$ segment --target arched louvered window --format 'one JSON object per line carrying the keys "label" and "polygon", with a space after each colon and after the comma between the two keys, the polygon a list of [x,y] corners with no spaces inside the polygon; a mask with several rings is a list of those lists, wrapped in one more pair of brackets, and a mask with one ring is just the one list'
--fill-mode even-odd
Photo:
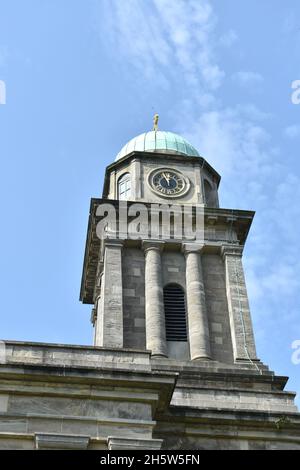
{"label": "arched louvered window", "polygon": [[167,341],[187,341],[186,309],[185,304],[185,294],[182,288],[175,284],[168,284],[164,289],[164,307],[165,315],[166,333],[166,337]]}
{"label": "arched louvered window", "polygon": [[131,180],[130,175],[129,173],[125,173],[119,178],[118,183],[118,196],[120,200],[126,200],[130,198],[131,192]]}

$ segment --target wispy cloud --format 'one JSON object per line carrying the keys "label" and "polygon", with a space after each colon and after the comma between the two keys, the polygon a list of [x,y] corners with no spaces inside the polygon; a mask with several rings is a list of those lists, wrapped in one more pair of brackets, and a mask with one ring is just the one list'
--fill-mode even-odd
{"label": "wispy cloud", "polygon": [[219,40],[220,45],[227,47],[231,47],[238,39],[238,36],[236,32],[232,29],[229,30],[222,35],[221,36]]}
{"label": "wispy cloud", "polygon": [[215,18],[210,3],[205,0],[187,2],[184,0],[154,0],[158,12],[163,25],[163,34],[167,34],[170,45],[178,63],[182,68],[188,81],[192,84],[199,85],[200,77],[208,88],[214,89],[220,86],[224,73],[217,64],[214,56],[213,47],[213,33],[215,25]]}
{"label": "wispy cloud", "polygon": [[291,125],[285,128],[284,133],[287,137],[292,139],[295,138],[300,137],[300,125],[298,124],[293,124],[295,125]]}
{"label": "wispy cloud", "polygon": [[256,72],[248,71],[239,71],[234,74],[233,75],[233,80],[240,84],[242,86],[246,86],[257,85],[263,82],[263,78],[262,75]]}
{"label": "wispy cloud", "polygon": [[214,52],[214,34],[215,20],[210,3],[206,0],[192,0],[188,2],[184,0],[154,0],[150,2],[142,2],[138,0],[105,0],[101,2],[102,8],[102,20],[104,15],[107,27],[100,30],[104,34],[132,64],[132,66],[146,77],[156,79],[160,77],[166,84],[183,82],[191,87],[196,95],[207,95],[209,90],[214,90],[220,86],[224,73],[216,62]]}

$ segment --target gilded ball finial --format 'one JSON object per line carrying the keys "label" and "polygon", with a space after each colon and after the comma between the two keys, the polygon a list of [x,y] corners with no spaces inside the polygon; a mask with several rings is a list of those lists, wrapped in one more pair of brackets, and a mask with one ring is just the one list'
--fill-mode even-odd
{"label": "gilded ball finial", "polygon": [[153,131],[155,131],[155,133],[158,129],[158,124],[159,116],[157,113],[154,115],[153,122]]}

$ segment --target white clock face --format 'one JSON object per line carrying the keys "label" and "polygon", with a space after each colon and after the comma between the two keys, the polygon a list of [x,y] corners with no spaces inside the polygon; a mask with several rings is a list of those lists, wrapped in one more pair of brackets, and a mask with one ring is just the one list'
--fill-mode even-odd
{"label": "white clock face", "polygon": [[179,171],[168,168],[163,168],[151,172],[148,179],[151,189],[156,193],[164,197],[176,197],[181,196],[187,192],[189,188],[189,180],[180,173]]}

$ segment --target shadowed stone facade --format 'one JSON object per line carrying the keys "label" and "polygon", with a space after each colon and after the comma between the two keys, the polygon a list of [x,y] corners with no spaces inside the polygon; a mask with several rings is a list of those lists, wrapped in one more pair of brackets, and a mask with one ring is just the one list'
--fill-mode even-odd
{"label": "shadowed stone facade", "polygon": [[[150,151],[146,148],[142,151],[132,150],[107,167],[102,199],[92,199],[91,203],[80,296],[81,301],[92,305],[91,319],[94,326],[94,346],[79,346],[6,341],[0,359],[0,448],[13,449],[241,449],[300,449],[300,415],[294,403],[295,393],[285,391],[286,377],[277,376],[257,357],[242,262],[242,255],[254,212],[219,208],[218,189],[221,176],[201,157],[169,149],[156,148]],[[152,239],[147,231],[139,238],[132,238],[119,228],[113,235],[109,230],[101,239],[97,234],[100,205],[109,201],[119,215],[120,180],[125,174],[130,182],[126,208],[133,210],[135,203],[189,206],[194,220],[194,208],[200,208],[203,214],[204,232],[201,241],[184,236],[180,239],[173,237]],[[187,341],[169,338],[166,327],[164,290],[169,285],[176,286],[184,292]],[[174,171],[187,185],[181,196],[161,195],[151,185],[151,173],[161,168],[163,174]],[[168,187],[171,176],[165,177]],[[160,218],[160,229],[165,222]]]}

